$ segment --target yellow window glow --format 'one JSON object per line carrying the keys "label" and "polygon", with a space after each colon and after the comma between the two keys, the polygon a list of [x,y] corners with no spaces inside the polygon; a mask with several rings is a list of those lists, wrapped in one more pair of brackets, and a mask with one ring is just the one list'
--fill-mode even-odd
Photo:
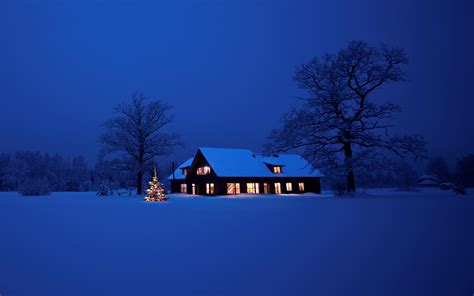
{"label": "yellow window glow", "polygon": [[305,183],[301,182],[299,184],[299,191],[304,191],[304,184]]}

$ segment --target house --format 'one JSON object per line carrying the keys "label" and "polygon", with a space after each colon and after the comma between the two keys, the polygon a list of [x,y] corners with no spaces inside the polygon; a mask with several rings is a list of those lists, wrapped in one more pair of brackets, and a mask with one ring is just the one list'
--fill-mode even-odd
{"label": "house", "polygon": [[251,194],[262,194],[301,193],[308,192],[321,193],[320,180],[323,176],[319,170],[314,170],[305,159],[296,154],[259,154],[247,149],[213,148],[199,148],[194,157],[187,160],[178,167],[168,179],[171,181],[171,193],[179,192],[196,195],[226,195],[246,193]]}
{"label": "house", "polygon": [[430,175],[423,175],[419,177],[417,181],[417,185],[420,187],[439,187],[439,186],[441,182],[436,176]]}

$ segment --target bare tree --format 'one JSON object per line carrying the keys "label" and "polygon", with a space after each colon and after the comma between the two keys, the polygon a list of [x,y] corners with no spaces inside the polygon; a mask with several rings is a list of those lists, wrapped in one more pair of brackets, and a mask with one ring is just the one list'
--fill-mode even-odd
{"label": "bare tree", "polygon": [[410,164],[404,161],[400,161],[394,164],[394,166],[393,171],[395,179],[396,184],[401,190],[405,190],[409,191],[416,187],[418,174],[413,168]]}
{"label": "bare tree", "polygon": [[358,167],[369,167],[375,165],[376,159],[383,159],[390,152],[401,157],[409,155],[420,157],[425,151],[425,142],[421,136],[389,136],[388,131],[393,125],[394,114],[401,110],[398,105],[387,102],[377,103],[372,96],[374,92],[387,84],[404,80],[406,76],[400,66],[408,62],[404,50],[383,45],[379,48],[371,47],[361,41],[353,41],[348,44],[347,48],[341,50],[336,54],[327,54],[320,58],[315,58],[308,63],[297,68],[294,78],[299,87],[309,92],[310,98],[303,99],[303,105],[286,113],[283,118],[283,126],[279,129],[272,131],[267,149],[271,151],[284,151],[301,148],[308,159],[318,166],[328,166],[342,170],[346,177],[348,190],[354,192],[356,188],[354,170]]}
{"label": "bare tree", "polygon": [[428,162],[426,170],[428,171],[426,172],[435,176],[440,179],[440,181],[444,182],[452,180],[451,179],[451,174],[445,159],[440,156],[435,156],[437,157],[430,158]]}
{"label": "bare tree", "polygon": [[171,152],[171,148],[179,143],[179,137],[175,134],[165,132],[163,129],[172,122],[173,118],[169,113],[171,106],[159,101],[150,101],[140,93],[136,93],[132,95],[131,102],[118,105],[115,109],[116,115],[104,123],[105,132],[101,138],[104,155],[115,153],[121,154],[130,171],[136,176],[137,192],[139,196],[142,192],[143,175],[152,162],[155,157],[167,154]]}

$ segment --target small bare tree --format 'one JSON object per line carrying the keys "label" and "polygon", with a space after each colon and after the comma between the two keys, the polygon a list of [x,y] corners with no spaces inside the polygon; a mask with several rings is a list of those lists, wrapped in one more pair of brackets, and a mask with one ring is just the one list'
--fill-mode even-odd
{"label": "small bare tree", "polygon": [[396,184],[400,190],[411,191],[416,187],[417,182],[418,174],[413,168],[410,164],[402,160],[394,163],[393,171],[395,179]]}
{"label": "small bare tree", "polygon": [[439,156],[436,156],[429,159],[426,170],[426,172],[435,176],[442,182],[452,181],[451,180],[451,174],[448,167],[447,163],[443,157]]}
{"label": "small bare tree", "polygon": [[320,58],[315,58],[308,63],[297,68],[294,78],[300,88],[309,91],[310,97],[303,100],[303,105],[286,113],[283,118],[283,126],[279,129],[272,131],[267,151],[285,151],[301,148],[308,159],[318,166],[329,166],[332,170],[341,168],[346,177],[348,190],[352,192],[356,189],[354,172],[357,167],[372,167],[378,158],[384,158],[390,152],[402,157],[408,154],[418,157],[425,152],[425,144],[422,136],[390,136],[387,130],[393,126],[393,115],[401,109],[398,105],[387,102],[377,103],[371,94],[386,84],[403,81],[406,76],[400,66],[408,62],[404,50],[383,45],[379,48],[371,47],[361,41],[354,41],[349,43],[347,48],[341,50],[336,54],[327,54]]}
{"label": "small bare tree", "polygon": [[164,132],[163,129],[172,122],[173,118],[169,113],[171,106],[159,101],[150,101],[140,93],[136,93],[132,95],[131,102],[118,105],[115,109],[116,115],[104,123],[105,132],[100,139],[103,145],[102,152],[106,155],[114,153],[118,153],[123,157],[128,169],[136,175],[137,193],[138,195],[142,194],[143,175],[150,165],[155,157],[170,153],[172,148],[179,143],[179,137],[175,134]]}

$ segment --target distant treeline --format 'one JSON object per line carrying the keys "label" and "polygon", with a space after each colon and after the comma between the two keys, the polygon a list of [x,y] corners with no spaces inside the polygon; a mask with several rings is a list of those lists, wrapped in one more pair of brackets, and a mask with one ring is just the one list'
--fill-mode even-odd
{"label": "distant treeline", "polygon": [[[135,176],[125,167],[124,162],[119,159],[99,159],[93,167],[88,166],[86,159],[82,156],[68,158],[58,154],[51,155],[47,153],[34,152],[30,151],[19,151],[13,154],[5,153],[0,153],[0,191],[17,191],[26,194],[46,194],[53,191],[96,191],[105,186],[111,189],[124,188],[130,188],[136,186]],[[161,174],[164,178],[167,172]]]}
{"label": "distant treeline", "polygon": [[[55,191],[99,191],[105,187],[111,190],[122,188],[132,189],[136,186],[136,176],[129,163],[119,158],[107,159],[99,157],[98,161],[93,166],[89,166],[84,156],[68,158],[58,154],[52,155],[45,153],[26,151],[19,151],[13,154],[0,153],[0,191],[17,191],[26,195],[46,194]],[[450,170],[445,160],[439,156],[428,159],[427,165],[423,172],[417,172],[409,162],[387,162],[384,167],[376,167],[358,172],[357,182],[360,187],[368,188],[379,187],[388,187],[411,188],[416,186],[418,177],[422,174],[427,174],[435,176],[442,182],[451,182],[469,187],[474,187],[474,154],[470,154],[458,159],[455,170]],[[336,187],[345,185],[343,181],[337,179],[337,172],[324,171],[325,175],[323,182],[324,187]],[[161,182],[167,185],[166,178],[171,172],[171,167],[166,165],[151,164],[150,169],[156,165]],[[151,178],[151,169],[145,173],[144,183]]]}

